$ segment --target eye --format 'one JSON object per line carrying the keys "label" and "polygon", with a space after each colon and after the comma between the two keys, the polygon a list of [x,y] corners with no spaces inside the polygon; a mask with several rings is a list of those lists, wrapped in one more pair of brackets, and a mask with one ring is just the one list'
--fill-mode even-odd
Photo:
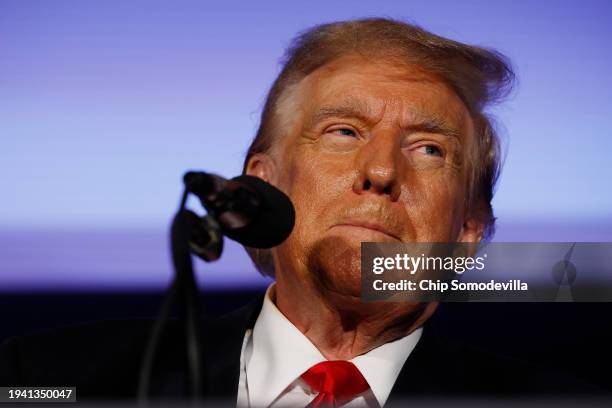
{"label": "eye", "polygon": [[441,149],[434,145],[425,145],[418,147],[416,150],[424,154],[432,156],[443,157],[443,153],[442,153]]}
{"label": "eye", "polygon": [[335,133],[335,134],[343,136],[356,137],[357,135],[355,131],[349,128],[337,128],[339,129],[335,129],[331,130],[331,133]]}
{"label": "eye", "polygon": [[345,153],[353,150],[357,148],[362,144],[361,131],[348,124],[341,123],[337,123],[327,127],[322,130],[322,133],[318,139],[320,146],[330,150],[329,151]]}

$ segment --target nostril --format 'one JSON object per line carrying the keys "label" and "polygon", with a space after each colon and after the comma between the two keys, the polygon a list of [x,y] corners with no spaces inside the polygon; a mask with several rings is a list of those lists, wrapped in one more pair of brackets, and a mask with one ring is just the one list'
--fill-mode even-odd
{"label": "nostril", "polygon": [[368,190],[370,189],[372,184],[371,184],[370,180],[365,180],[363,187],[364,190]]}
{"label": "nostril", "polygon": [[390,195],[392,191],[392,187],[390,184],[386,186],[383,191],[384,191],[385,194],[389,194]]}

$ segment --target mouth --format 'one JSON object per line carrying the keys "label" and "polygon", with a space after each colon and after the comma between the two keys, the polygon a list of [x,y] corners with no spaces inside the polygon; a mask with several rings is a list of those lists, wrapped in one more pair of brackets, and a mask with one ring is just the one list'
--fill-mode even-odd
{"label": "mouth", "polygon": [[351,229],[357,231],[374,232],[373,236],[374,235],[379,235],[387,239],[391,238],[396,241],[401,242],[401,239],[387,228],[379,224],[373,222],[351,221],[347,221],[336,225],[333,227]]}

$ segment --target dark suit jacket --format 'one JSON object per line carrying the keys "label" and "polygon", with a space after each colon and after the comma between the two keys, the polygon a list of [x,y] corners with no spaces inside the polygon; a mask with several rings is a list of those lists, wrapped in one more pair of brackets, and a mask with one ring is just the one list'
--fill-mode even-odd
{"label": "dark suit jacket", "polygon": [[[11,339],[0,348],[0,386],[76,386],[78,400],[97,399],[135,399],[140,365],[151,327],[151,321],[110,321]],[[429,396],[446,397],[455,396],[494,395],[507,396],[577,392],[595,392],[592,387],[521,362],[482,352],[460,344],[455,344],[439,337],[434,329],[426,326],[421,339],[405,364],[393,388],[388,403],[392,404],[399,399]],[[203,376],[203,389],[205,397],[236,402],[240,365],[240,356],[245,331],[253,326],[261,308],[262,298],[224,317],[204,320],[202,324]],[[152,389],[156,396],[170,397],[184,395],[184,344],[179,326],[175,321],[168,328],[162,342],[155,366]]]}

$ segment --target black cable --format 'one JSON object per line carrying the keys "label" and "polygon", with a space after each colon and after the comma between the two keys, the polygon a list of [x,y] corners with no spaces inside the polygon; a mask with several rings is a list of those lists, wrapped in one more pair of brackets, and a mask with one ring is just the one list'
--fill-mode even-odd
{"label": "black cable", "polygon": [[201,374],[200,341],[198,318],[198,291],[193,272],[193,266],[189,244],[189,232],[191,225],[181,210],[176,216],[172,226],[172,253],[176,275],[176,279],[179,292],[179,305],[184,326],[187,356],[188,377],[192,399],[197,400],[201,397]]}
{"label": "black cable", "polygon": [[146,347],[141,367],[138,388],[138,399],[141,404],[149,403],[151,379],[154,361],[160,341],[167,324],[174,301],[178,297],[181,315],[184,325],[187,354],[188,376],[190,391],[192,399],[197,401],[201,396],[201,371],[199,323],[198,291],[193,272],[193,267],[189,245],[189,230],[190,226],[183,212],[189,191],[185,190],[182,197],[179,209],[173,220],[171,228],[171,248],[173,263],[175,270],[175,278],[167,292],[157,318],[153,325],[150,337]]}
{"label": "black cable", "polygon": [[171,308],[177,293],[177,286],[174,280],[165,296],[159,313],[153,325],[149,339],[145,351],[140,370],[138,389],[138,399],[140,403],[147,404],[148,402],[150,391],[149,392],[154,359],[162,336],[171,312]]}

